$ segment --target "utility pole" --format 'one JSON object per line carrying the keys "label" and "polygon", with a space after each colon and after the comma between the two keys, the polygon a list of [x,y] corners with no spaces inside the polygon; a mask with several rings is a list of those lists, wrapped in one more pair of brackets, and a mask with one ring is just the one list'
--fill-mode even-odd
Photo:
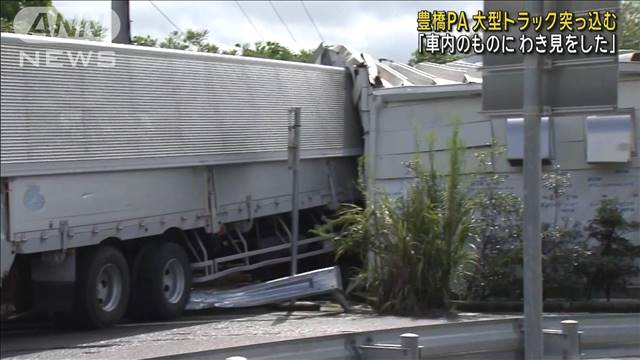
{"label": "utility pole", "polygon": [[292,213],[291,217],[292,221],[291,238],[291,275],[297,275],[299,225],[299,176],[300,154],[300,129],[301,125],[300,118],[301,109],[299,107],[289,108],[289,145],[288,149],[289,153],[289,167],[292,171]]}
{"label": "utility pole", "polygon": [[[129,0],[111,0],[112,16],[111,27],[112,35],[112,43],[131,44],[130,17],[130,13]],[[114,29],[118,30],[118,34],[113,34]]]}
{"label": "utility pole", "polygon": [[[541,82],[542,74],[540,64],[540,58],[535,52],[524,57],[524,71],[523,75],[524,145],[523,173],[524,183],[524,216],[523,233],[524,249],[523,254],[524,310],[525,340],[524,344],[525,360],[542,360],[543,352],[542,313],[543,308],[542,285],[542,274],[540,206],[541,159],[540,148],[541,96]],[[527,5],[531,16],[542,15],[543,9],[543,1],[528,1]]]}

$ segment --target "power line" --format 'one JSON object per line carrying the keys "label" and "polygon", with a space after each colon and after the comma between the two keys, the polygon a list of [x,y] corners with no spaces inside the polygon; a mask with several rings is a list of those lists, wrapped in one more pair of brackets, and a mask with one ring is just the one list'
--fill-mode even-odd
{"label": "power line", "polygon": [[249,16],[245,11],[239,2],[239,1],[236,0],[235,2],[238,7],[259,36],[261,37],[264,42],[265,40],[265,38],[264,37],[253,22]]}
{"label": "power line", "polygon": [[325,40],[318,28],[316,24],[306,6],[304,3],[304,1],[300,0],[300,2],[302,5],[309,19],[323,43],[325,42]]}
{"label": "power line", "polygon": [[151,0],[149,0],[149,3],[166,19],[179,33],[183,33],[183,32],[176,24],[176,23],[171,20],[168,15],[167,15]]}
{"label": "power line", "polygon": [[279,13],[275,7],[271,0],[269,2],[269,3],[274,12],[277,16],[289,34],[293,40],[293,41],[297,43],[297,42],[294,36],[284,20]]}

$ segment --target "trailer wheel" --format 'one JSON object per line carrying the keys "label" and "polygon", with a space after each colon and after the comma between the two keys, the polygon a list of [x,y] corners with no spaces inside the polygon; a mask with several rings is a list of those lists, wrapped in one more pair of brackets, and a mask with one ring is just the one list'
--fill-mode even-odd
{"label": "trailer wheel", "polygon": [[137,304],[135,317],[163,320],[174,318],[182,314],[190,295],[191,281],[191,273],[190,264],[187,255],[180,245],[170,242],[166,242],[161,244],[148,246],[142,249],[136,271],[137,278],[135,282],[136,286],[133,290],[133,303]]}
{"label": "trailer wheel", "polygon": [[121,252],[112,246],[99,246],[87,250],[78,258],[76,305],[80,323],[92,328],[101,328],[115,324],[121,319],[126,310],[130,288],[130,276],[127,263]]}

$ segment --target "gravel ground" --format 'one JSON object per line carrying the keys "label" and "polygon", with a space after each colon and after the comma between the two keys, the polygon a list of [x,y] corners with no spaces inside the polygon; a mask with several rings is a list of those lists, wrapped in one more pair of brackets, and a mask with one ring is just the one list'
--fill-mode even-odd
{"label": "gravel ground", "polygon": [[500,318],[506,315],[495,315],[464,313],[453,319],[440,318],[413,318],[386,316],[377,316],[365,313],[345,314],[333,308],[316,311],[271,311],[263,309],[254,309],[249,311],[201,312],[188,315],[176,321],[164,323],[138,323],[122,324],[109,329],[94,331],[68,331],[56,329],[51,326],[28,326],[24,329],[4,330],[0,342],[1,348],[0,357],[18,359],[127,359],[155,357],[198,351],[315,336],[433,324],[449,322]]}

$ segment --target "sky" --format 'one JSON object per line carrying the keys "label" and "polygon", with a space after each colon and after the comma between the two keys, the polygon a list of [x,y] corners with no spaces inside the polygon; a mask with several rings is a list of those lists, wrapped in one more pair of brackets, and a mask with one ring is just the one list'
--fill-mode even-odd
{"label": "sky", "polygon": [[[176,28],[152,5],[155,4],[182,31],[188,29],[209,30],[209,40],[224,49],[231,48],[237,43],[251,43],[264,40],[276,41],[294,50],[317,48],[321,40],[306,14],[300,1],[272,1],[273,5],[293,34],[293,39],[279,19],[268,1],[241,1],[240,4],[256,27],[257,32],[244,15],[235,1],[161,1],[132,0],[130,4],[131,30],[133,35],[148,35],[161,39]],[[419,10],[465,10],[468,15],[482,8],[482,1],[409,1],[403,2],[371,1],[361,2],[339,1],[304,1],[326,44],[335,45],[340,44],[369,53],[376,58],[386,58],[405,63],[418,45],[416,16]],[[54,1],[53,5],[67,18],[73,17],[97,20],[108,26],[110,22],[110,1]]]}

